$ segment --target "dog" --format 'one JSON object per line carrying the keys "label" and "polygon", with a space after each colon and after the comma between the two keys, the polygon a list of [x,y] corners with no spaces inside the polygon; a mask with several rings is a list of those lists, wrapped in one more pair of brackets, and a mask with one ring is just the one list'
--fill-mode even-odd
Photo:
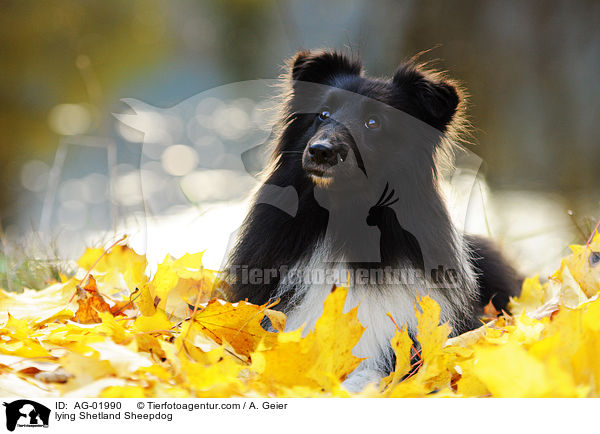
{"label": "dog", "polygon": [[[349,390],[356,391],[394,370],[394,356],[390,343],[396,328],[388,316],[388,311],[397,324],[405,324],[414,341],[417,326],[414,309],[417,296],[429,295],[440,304],[442,320],[451,325],[454,336],[479,326],[483,307],[491,301],[497,310],[506,309],[509,297],[519,292],[521,277],[489,240],[463,233],[452,223],[440,186],[440,167],[449,164],[463,121],[464,94],[457,83],[410,60],[401,64],[390,80],[365,76],[360,60],[336,51],[299,51],[288,63],[271,161],[229,256],[226,269],[232,301],[245,300],[258,304],[280,299],[276,307],[288,315],[287,329],[312,328],[322,312],[323,302],[335,284],[346,284],[349,289],[345,309],[358,306],[358,318],[366,329],[353,351],[356,356],[366,358],[344,383]],[[294,194],[285,207],[273,206],[277,199],[263,197],[273,194],[273,187],[290,189]]]}

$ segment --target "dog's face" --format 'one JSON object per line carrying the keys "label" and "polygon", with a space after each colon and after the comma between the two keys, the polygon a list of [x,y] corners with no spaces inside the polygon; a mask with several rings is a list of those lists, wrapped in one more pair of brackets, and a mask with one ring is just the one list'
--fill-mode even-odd
{"label": "dog's face", "polygon": [[458,91],[451,83],[439,77],[421,70],[413,64],[403,64],[389,80],[366,78],[360,64],[336,52],[299,52],[291,63],[292,95],[285,134],[301,139],[283,141],[289,148],[278,150],[284,154],[301,155],[301,170],[320,188],[350,189],[368,178],[372,179],[392,170],[409,176],[420,171],[424,173],[431,172],[436,145],[453,120],[459,103]]}

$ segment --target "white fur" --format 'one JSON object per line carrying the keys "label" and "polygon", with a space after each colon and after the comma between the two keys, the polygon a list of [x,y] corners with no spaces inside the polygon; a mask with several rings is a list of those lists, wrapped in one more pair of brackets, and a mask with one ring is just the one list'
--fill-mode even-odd
{"label": "white fur", "polygon": [[[451,321],[461,318],[461,313],[438,290],[400,284],[392,286],[379,285],[372,287],[354,285],[350,287],[344,309],[346,312],[358,305],[358,319],[366,329],[352,352],[357,357],[366,358],[348,378],[345,383],[348,390],[355,391],[361,390],[366,384],[378,381],[391,355],[388,349],[395,332],[395,325],[387,314],[391,314],[397,324],[401,326],[406,324],[410,330],[416,330],[417,322],[415,315],[415,306],[417,291],[420,297],[429,295],[440,304],[442,321]],[[287,279],[283,279],[278,287],[277,298],[289,291],[293,291],[287,313],[288,317],[286,330],[294,330],[305,325],[304,334],[312,329],[322,313],[324,302],[333,287],[330,283],[291,286]],[[323,268],[325,263],[332,262],[343,263],[343,257],[331,251],[326,242],[321,242],[308,257],[298,262],[294,267],[308,269]],[[468,275],[471,270],[467,268],[467,288],[475,283],[473,277]],[[465,295],[457,294],[459,305]],[[338,265],[337,268],[344,269],[344,265]]]}

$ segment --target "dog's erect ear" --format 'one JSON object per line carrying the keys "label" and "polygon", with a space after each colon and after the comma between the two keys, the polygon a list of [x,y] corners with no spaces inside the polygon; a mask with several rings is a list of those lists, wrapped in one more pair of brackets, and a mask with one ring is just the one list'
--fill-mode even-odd
{"label": "dog's erect ear", "polygon": [[394,75],[392,82],[409,96],[416,112],[415,115],[439,130],[444,131],[452,121],[457,111],[461,99],[458,88],[450,81],[437,74],[421,69],[413,63],[405,63],[400,66]]}
{"label": "dog's erect ear", "polygon": [[335,51],[300,51],[291,59],[291,80],[304,81],[325,84],[335,76],[343,74],[348,75],[360,75],[362,67],[358,60],[351,59],[344,55]]}

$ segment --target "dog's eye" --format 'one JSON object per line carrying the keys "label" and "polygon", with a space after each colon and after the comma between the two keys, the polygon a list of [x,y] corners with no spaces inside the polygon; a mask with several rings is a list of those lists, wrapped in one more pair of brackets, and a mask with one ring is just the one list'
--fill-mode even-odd
{"label": "dog's eye", "polygon": [[378,116],[372,115],[367,118],[364,125],[368,129],[376,129],[380,128],[381,124],[381,122]]}
{"label": "dog's eye", "polygon": [[591,252],[589,256],[589,262],[591,267],[594,267],[600,264],[600,252]]}
{"label": "dog's eye", "polygon": [[319,119],[323,121],[329,118],[330,118],[331,115],[329,109],[325,108],[319,114]]}

